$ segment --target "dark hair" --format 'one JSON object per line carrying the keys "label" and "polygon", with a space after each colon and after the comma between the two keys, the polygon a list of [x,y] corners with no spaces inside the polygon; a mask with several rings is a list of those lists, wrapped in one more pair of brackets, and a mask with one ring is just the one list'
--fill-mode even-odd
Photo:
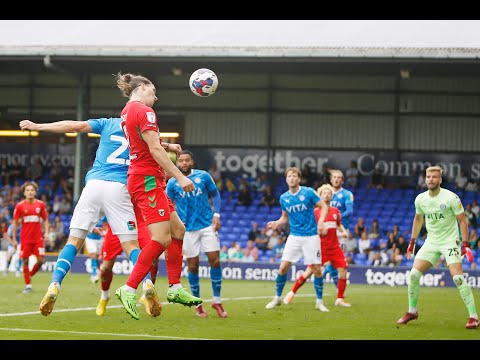
{"label": "dark hair", "polygon": [[191,151],[187,150],[182,150],[181,153],[181,155],[186,154],[184,155],[189,155],[191,158],[192,159],[194,158],[193,153]]}

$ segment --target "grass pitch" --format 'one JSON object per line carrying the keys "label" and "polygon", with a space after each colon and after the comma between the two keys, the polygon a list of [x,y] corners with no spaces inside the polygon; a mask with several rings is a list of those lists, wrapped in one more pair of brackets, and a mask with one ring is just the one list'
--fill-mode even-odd
{"label": "grass pitch", "polygon": [[[397,326],[396,321],[407,311],[407,287],[374,286],[349,284],[345,299],[353,304],[351,308],[342,308],[333,306],[337,289],[331,284],[325,284],[324,301],[330,312],[323,313],[315,309],[315,297],[312,283],[305,284],[290,305],[283,305],[272,310],[264,309],[275,293],[275,283],[268,281],[252,281],[224,280],[222,288],[222,302],[229,317],[221,320],[210,306],[212,294],[210,280],[201,279],[201,296],[204,300],[208,318],[196,318],[194,309],[177,304],[167,304],[165,295],[167,287],[166,277],[159,277],[156,285],[160,298],[165,301],[161,317],[150,318],[139,304],[141,320],[136,321],[125,312],[113,292],[126,281],[126,276],[115,276],[110,291],[111,298],[105,316],[100,317],[95,314],[95,308],[100,296],[100,285],[90,283],[88,274],[69,274],[64,281],[53,312],[49,317],[41,316],[37,309],[51,279],[51,274],[40,272],[33,279],[33,293],[22,294],[24,280],[11,274],[7,277],[0,276],[0,291],[2,300],[0,304],[0,339],[7,340],[53,339],[70,340],[158,340],[163,339],[202,340],[300,340],[389,340],[410,339],[427,340],[479,339],[479,330],[465,330],[468,314],[456,288],[421,288],[419,302],[419,319],[403,326]],[[479,290],[473,289],[476,303],[480,307]],[[290,289],[294,282],[288,282],[284,290],[285,295]],[[188,288],[188,280],[182,277],[182,284]]]}

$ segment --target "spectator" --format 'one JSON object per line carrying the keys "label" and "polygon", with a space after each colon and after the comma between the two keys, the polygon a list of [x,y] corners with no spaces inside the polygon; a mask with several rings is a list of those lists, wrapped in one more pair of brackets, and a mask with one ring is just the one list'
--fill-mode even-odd
{"label": "spectator", "polygon": [[252,240],[255,241],[257,237],[258,236],[260,235],[260,231],[258,229],[258,223],[256,222],[252,222],[252,228],[249,232],[248,235],[248,240]]}
{"label": "spectator", "polygon": [[237,205],[250,206],[252,202],[252,198],[250,192],[251,191],[247,188],[244,188],[239,190],[239,192]]}
{"label": "spectator", "polygon": [[324,163],[322,166],[322,167],[319,178],[319,186],[323,185],[324,184],[329,184],[330,182],[331,175],[330,172],[331,168],[328,164]]}
{"label": "spectator", "polygon": [[225,181],[225,185],[227,192],[231,193],[237,191],[236,185],[234,183],[231,178],[227,177]]}
{"label": "spectator", "polygon": [[65,239],[65,227],[59,216],[56,216],[53,224],[55,235],[56,233],[56,239],[57,243],[56,244],[57,248],[59,248],[61,243],[62,245]]}
{"label": "spectator", "polygon": [[269,238],[269,237],[267,234],[267,229],[268,228],[264,227],[255,239],[256,247],[260,250],[264,250],[262,251],[268,250]]}
{"label": "spectator", "polygon": [[375,267],[380,266],[386,266],[388,263],[388,257],[386,253],[384,252],[379,252],[377,251],[373,253],[373,259],[372,257],[371,265]]}
{"label": "spectator", "polygon": [[278,244],[278,240],[282,240],[283,242],[283,238],[280,235],[280,233],[278,229],[276,229],[272,231],[272,233],[269,238],[268,245],[268,249],[273,250],[274,246]]}
{"label": "spectator", "polygon": [[354,232],[356,237],[360,239],[361,235],[366,229],[364,222],[364,218],[363,217],[359,217],[361,218],[358,218],[356,225],[355,223]]}
{"label": "spectator", "polygon": [[477,220],[480,214],[480,208],[476,199],[474,199],[471,204],[471,210],[475,215],[477,218]]}
{"label": "spectator", "polygon": [[348,237],[346,238],[341,237],[341,242],[344,252],[349,252],[354,254],[358,253],[357,242],[353,237],[353,234],[350,232],[348,232]]}
{"label": "spectator", "polygon": [[474,192],[478,191],[478,185],[473,178],[470,177],[465,187],[465,191],[469,191]]}
{"label": "spectator", "polygon": [[345,172],[346,178],[345,182],[345,186],[351,188],[357,188],[358,184],[359,176],[359,172],[357,166],[357,162],[352,160],[350,164],[350,166]]}
{"label": "spectator", "polygon": [[60,196],[55,194],[52,206],[52,210],[54,214],[59,214],[60,209],[61,205]]}
{"label": "spectator", "polygon": [[240,262],[244,260],[244,256],[243,252],[239,243],[238,242],[235,246],[235,251],[231,253],[232,256],[230,256],[230,252],[229,253],[229,257],[230,261],[236,262]]}
{"label": "spectator", "polygon": [[477,218],[475,214],[471,211],[471,204],[467,204],[465,208],[465,215],[467,219],[468,223],[468,226],[471,228],[476,228],[477,226]]}
{"label": "spectator", "polygon": [[418,170],[418,174],[416,188],[417,190],[424,191],[427,189],[426,179],[425,178],[425,174],[424,170]]}
{"label": "spectator", "polygon": [[464,170],[460,170],[460,173],[455,177],[454,181],[454,185],[455,189],[460,190],[464,190],[467,184],[468,180],[467,176],[465,174]]}
{"label": "spectator", "polygon": [[272,247],[272,255],[270,259],[270,263],[278,262],[282,261],[281,260],[285,245],[285,243],[282,238],[278,237],[277,240],[276,244]]}
{"label": "spectator", "polygon": [[365,254],[368,255],[371,250],[371,242],[366,231],[363,231],[360,238],[358,245],[358,249],[361,254]]}
{"label": "spectator", "polygon": [[223,189],[223,183],[222,176],[220,171],[217,167],[215,162],[214,162],[208,171],[208,172],[214,181],[219,191],[222,191]]}
{"label": "spectator", "polygon": [[220,256],[220,260],[221,262],[226,261],[228,261],[228,249],[226,245],[224,245],[221,247]]}
{"label": "spectator", "polygon": [[60,206],[59,213],[62,214],[68,214],[72,212],[72,205],[70,201],[68,200],[67,196],[64,196],[61,201]]}
{"label": "spectator", "polygon": [[303,168],[301,172],[302,176],[301,177],[300,184],[301,186],[305,186],[312,187],[313,184],[315,180],[315,176],[312,171],[310,166],[308,164],[304,164]]}
{"label": "spectator", "polygon": [[[403,235],[400,235],[397,241],[396,240],[396,245],[393,251],[390,264],[392,266],[399,266],[403,260],[408,248],[408,244],[405,239]],[[415,252],[418,250],[417,248]]]}
{"label": "spectator", "polygon": [[228,248],[227,252],[229,260],[233,260],[232,259],[237,251],[237,245],[236,241],[232,241],[231,244],[230,248]]}
{"label": "spectator", "polygon": [[269,186],[271,185],[267,186],[264,194],[261,199],[261,204],[260,202],[259,206],[267,206],[271,208],[273,206],[278,205],[278,201],[276,199],[273,193],[271,186]]}
{"label": "spectator", "polygon": [[353,255],[351,253],[347,253],[346,256],[346,260],[347,264],[351,265],[355,265],[356,264],[353,258]]}
{"label": "spectator", "polygon": [[256,262],[258,259],[259,255],[259,251],[257,247],[255,246],[255,242],[252,240],[248,240],[247,243],[247,247],[243,250],[243,254],[244,256],[243,260],[247,262]]}
{"label": "spectator", "polygon": [[42,177],[43,173],[43,167],[39,158],[37,157],[33,159],[33,164],[27,169],[26,174],[27,178],[37,182]]}
{"label": "spectator", "polygon": [[380,237],[381,233],[381,231],[379,225],[378,219],[373,219],[371,228],[370,228],[368,236],[371,239],[376,239]]}
{"label": "spectator", "polygon": [[385,180],[384,176],[379,168],[375,168],[370,180],[369,188],[372,188],[383,189],[385,185]]}
{"label": "spectator", "polygon": [[11,166],[10,164],[9,179],[10,183],[17,181],[19,181],[25,178],[25,167],[19,164],[19,162],[15,159],[13,159]]}
{"label": "spectator", "polygon": [[469,237],[469,241],[472,249],[479,250],[479,238],[476,229],[471,229],[471,231]]}

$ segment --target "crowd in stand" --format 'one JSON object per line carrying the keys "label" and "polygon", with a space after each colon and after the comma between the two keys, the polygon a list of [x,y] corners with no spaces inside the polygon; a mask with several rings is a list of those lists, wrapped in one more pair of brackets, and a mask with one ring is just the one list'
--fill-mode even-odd
{"label": "crowd in stand", "polygon": [[[50,233],[46,248],[46,252],[56,252],[63,248],[69,231],[69,223],[73,209],[73,195],[74,169],[62,167],[57,159],[49,168],[44,168],[39,160],[35,160],[31,166],[27,168],[14,161],[9,165],[4,157],[0,162],[0,222],[4,228],[10,224],[14,207],[23,198],[20,187],[25,180],[33,180],[39,183],[38,198],[46,203],[50,218]],[[396,266],[405,264],[410,228],[400,230],[398,223],[388,229],[375,218],[371,224],[365,224],[364,218],[360,217],[350,230],[349,238],[340,238],[348,263],[353,264],[357,263],[370,266]],[[283,183],[278,184],[266,174],[261,174],[253,179],[244,176],[236,178],[225,176],[213,165],[209,171],[222,195],[222,204],[228,203],[249,208],[254,212],[263,207],[271,210],[271,220],[275,220],[280,214],[278,198],[285,188]],[[280,231],[266,230],[265,221],[261,227],[258,221],[251,221],[244,231],[248,236],[248,240],[242,241],[238,239],[229,241],[228,246],[219,234],[222,242],[220,257],[225,261],[268,261],[272,263],[280,261],[289,229],[285,228]],[[478,237],[478,230],[480,211],[477,199],[475,197],[470,203],[464,203],[466,215],[469,223],[471,248],[480,253],[480,243]],[[308,165],[303,166],[301,185],[316,188],[329,181],[329,166],[324,164],[319,174],[313,173]],[[450,179],[453,191],[478,191],[478,183],[461,171],[455,178]],[[354,192],[361,184],[356,162],[352,161],[350,167],[345,170],[345,187]],[[389,186],[380,172],[374,172],[365,186],[370,189],[383,189]],[[418,172],[411,185],[418,191],[425,191],[425,180],[422,172]],[[423,228],[418,243],[420,248],[427,234]],[[436,267],[446,266],[440,261]]]}

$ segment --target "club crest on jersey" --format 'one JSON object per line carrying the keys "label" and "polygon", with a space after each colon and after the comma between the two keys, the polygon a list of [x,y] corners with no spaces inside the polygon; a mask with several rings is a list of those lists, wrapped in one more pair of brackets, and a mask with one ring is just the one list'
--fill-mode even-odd
{"label": "club crest on jersey", "polygon": [[201,179],[198,177],[197,176],[194,180],[194,182],[198,184],[201,183]]}
{"label": "club crest on jersey", "polygon": [[336,221],[337,219],[337,214],[333,214],[333,217]]}
{"label": "club crest on jersey", "polygon": [[156,120],[155,113],[151,112],[146,112],[147,118],[147,120],[151,123],[155,123]]}
{"label": "club crest on jersey", "polygon": [[41,209],[37,207],[35,210],[37,214],[39,214],[41,210]]}
{"label": "club crest on jersey", "polygon": [[440,207],[440,209],[444,210],[445,208],[446,210],[446,205],[445,204],[441,204]]}
{"label": "club crest on jersey", "polygon": [[305,196],[304,195],[300,195],[299,198],[300,201],[304,201],[305,200]]}
{"label": "club crest on jersey", "polygon": [[343,198],[343,194],[340,193],[336,196],[340,199]]}
{"label": "club crest on jersey", "polygon": [[164,209],[159,209],[158,211],[160,216],[162,216],[162,218],[165,214],[165,213]]}
{"label": "club crest on jersey", "polygon": [[130,221],[127,222],[127,226],[130,231],[134,230],[136,229],[136,225],[135,221],[130,220]]}

